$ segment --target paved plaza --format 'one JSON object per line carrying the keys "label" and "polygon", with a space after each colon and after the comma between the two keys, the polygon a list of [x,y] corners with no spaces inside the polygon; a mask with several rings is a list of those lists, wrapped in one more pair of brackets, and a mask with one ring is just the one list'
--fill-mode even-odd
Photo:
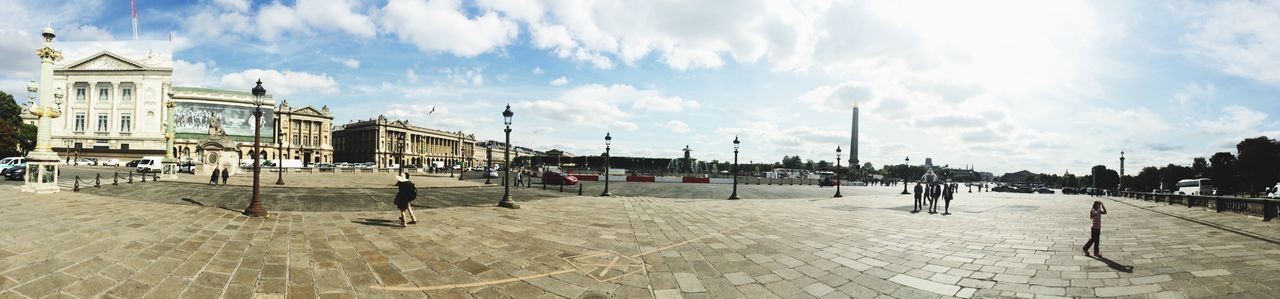
{"label": "paved plaza", "polygon": [[[1103,199],[1111,213],[1103,218],[1102,259],[1082,256],[1079,249],[1088,236],[1090,196],[959,192],[949,215],[911,214],[911,199],[896,194],[900,187],[847,187],[843,199],[816,196],[805,198],[760,199],[744,192],[744,200],[642,197],[604,198],[522,188],[521,208],[513,211],[480,204],[417,209],[419,224],[399,229],[394,211],[297,212],[274,209],[271,218],[247,218],[230,208],[138,199],[146,193],[68,192],[42,196],[20,193],[12,184],[0,187],[0,228],[0,298],[89,297],[146,298],[603,298],[753,298],[1124,297],[1147,298],[1214,297],[1273,297],[1280,279],[1280,228],[1257,218],[1126,199]],[[450,194],[479,202],[498,200],[488,193]],[[702,185],[716,195],[728,186]],[[542,195],[539,200],[525,201],[522,194]],[[427,189],[423,196],[452,189]],[[662,184],[646,184],[644,188],[661,188]],[[300,192],[301,188],[270,191]]]}

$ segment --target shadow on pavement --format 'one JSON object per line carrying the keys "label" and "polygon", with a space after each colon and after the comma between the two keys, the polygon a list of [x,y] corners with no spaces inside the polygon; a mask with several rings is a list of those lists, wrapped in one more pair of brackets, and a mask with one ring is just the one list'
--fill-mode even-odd
{"label": "shadow on pavement", "polygon": [[1123,265],[1116,262],[1110,259],[1103,257],[1093,256],[1089,256],[1095,259],[1101,261],[1105,263],[1114,270],[1120,271],[1126,273],[1133,273],[1134,266]]}
{"label": "shadow on pavement", "polygon": [[356,220],[351,222],[354,223],[373,226],[394,227],[399,227],[399,224],[390,220],[378,219],[374,219],[364,218],[366,219]]}

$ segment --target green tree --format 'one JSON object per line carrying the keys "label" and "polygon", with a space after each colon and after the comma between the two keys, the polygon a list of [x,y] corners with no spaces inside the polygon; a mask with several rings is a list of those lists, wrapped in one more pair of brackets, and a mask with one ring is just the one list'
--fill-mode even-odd
{"label": "green tree", "polygon": [[1246,139],[1237,144],[1237,170],[1240,176],[1242,185],[1250,194],[1274,184],[1280,176],[1280,143],[1265,136]]}
{"label": "green tree", "polygon": [[1211,179],[1214,186],[1218,188],[1221,193],[1228,194],[1235,190],[1238,183],[1238,177],[1236,169],[1236,158],[1231,152],[1218,152],[1211,156],[1209,160],[1210,164],[1207,176]]}
{"label": "green tree", "polygon": [[1194,178],[1195,176],[1191,167],[1172,164],[1169,164],[1160,168],[1159,171],[1161,177],[1161,181],[1166,189],[1177,189],[1177,182],[1186,179]]}
{"label": "green tree", "polygon": [[21,106],[19,106],[13,96],[0,91],[0,157],[20,156],[35,148],[36,135],[37,127],[23,123],[21,117],[24,112]]}
{"label": "green tree", "polygon": [[1207,176],[1208,164],[1207,160],[1203,157],[1194,157],[1192,165],[1192,171],[1195,177],[1200,178]]}
{"label": "green tree", "polygon": [[1129,183],[1136,190],[1143,192],[1147,192],[1159,188],[1160,175],[1159,170],[1157,167],[1148,166],[1141,169],[1137,176],[1132,179]]}

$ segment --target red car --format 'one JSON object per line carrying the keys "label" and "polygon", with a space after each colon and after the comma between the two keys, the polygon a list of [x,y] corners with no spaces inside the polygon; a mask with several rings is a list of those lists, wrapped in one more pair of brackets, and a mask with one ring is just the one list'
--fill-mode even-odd
{"label": "red car", "polygon": [[551,171],[548,171],[543,173],[541,178],[543,182],[549,185],[574,185],[578,183],[578,179],[577,178],[564,173],[555,172]]}

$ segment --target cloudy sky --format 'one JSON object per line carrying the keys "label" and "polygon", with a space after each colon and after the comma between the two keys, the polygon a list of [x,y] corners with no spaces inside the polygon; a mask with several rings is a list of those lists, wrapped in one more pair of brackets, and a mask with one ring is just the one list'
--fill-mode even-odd
{"label": "cloudy sky", "polygon": [[[1229,150],[1243,137],[1280,134],[1280,60],[1280,1],[945,1],[737,0],[733,1],[491,0],[297,0],[269,1],[229,0],[174,1],[138,0],[141,39],[172,40],[175,60],[174,85],[248,90],[259,77],[268,90],[295,105],[327,105],[335,111],[335,124],[384,115],[435,128],[473,132],[484,139],[500,139],[502,107],[509,102],[516,113],[513,142],[542,149],[561,148],[580,155],[602,152],[604,132],[613,133],[615,155],[675,156],[688,144],[699,159],[731,159],[731,139],[741,136],[743,161],[778,161],[784,154],[833,161],[835,146],[849,144],[850,106],[861,107],[861,161],[881,165],[932,157],[938,164],[967,165],[998,173],[1020,170],[1084,173],[1094,164],[1116,166],[1119,152],[1125,150],[1131,166],[1189,162],[1191,157]],[[22,95],[25,82],[36,77],[39,30],[51,22],[63,41],[132,40],[128,1],[4,0],[0,29],[0,91]]]}

